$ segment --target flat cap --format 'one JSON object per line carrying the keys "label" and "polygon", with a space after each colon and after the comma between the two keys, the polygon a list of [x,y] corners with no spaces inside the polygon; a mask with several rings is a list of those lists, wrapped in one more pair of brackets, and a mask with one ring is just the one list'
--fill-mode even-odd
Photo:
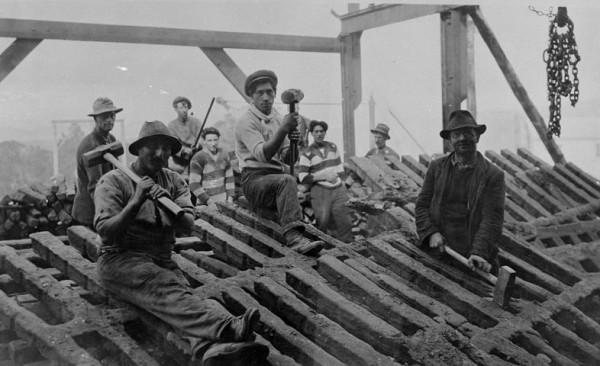
{"label": "flat cap", "polygon": [[269,70],[258,70],[251,74],[246,78],[244,89],[247,96],[251,96],[250,89],[252,85],[257,82],[271,81],[273,88],[277,88],[278,79],[276,75],[273,71]]}
{"label": "flat cap", "polygon": [[193,108],[192,107],[192,103],[187,97],[179,96],[175,98],[173,102],[173,107],[176,107],[179,102],[186,102],[189,109]]}

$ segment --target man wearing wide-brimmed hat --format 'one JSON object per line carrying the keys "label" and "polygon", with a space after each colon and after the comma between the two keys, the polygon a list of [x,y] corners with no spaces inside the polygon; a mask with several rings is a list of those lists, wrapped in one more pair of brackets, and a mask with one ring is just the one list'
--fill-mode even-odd
{"label": "man wearing wide-brimmed hat", "polygon": [[[215,300],[201,297],[193,293],[181,270],[171,258],[176,230],[189,231],[193,225],[194,211],[189,188],[181,175],[167,168],[167,162],[173,151],[181,150],[181,143],[161,121],[144,122],[137,140],[129,146],[129,152],[138,157],[131,165],[131,171],[143,178],[136,185],[122,170],[114,170],[104,175],[98,183],[95,196],[96,211],[94,224],[103,241],[97,265],[99,281],[107,291],[149,312],[172,326],[178,334],[191,343],[192,361],[207,365],[229,365],[239,361],[250,365],[252,361],[263,360],[268,354],[268,347],[254,342],[253,330],[260,318],[258,310],[250,307],[243,316],[234,317]],[[178,217],[164,211],[154,202],[164,195],[185,211],[183,215]]]}
{"label": "man wearing wide-brimmed hat", "polygon": [[174,110],[177,114],[177,118],[168,123],[168,127],[176,138],[178,138],[182,145],[182,150],[174,152],[169,162],[169,168],[187,177],[189,173],[189,165],[192,158],[195,153],[203,147],[193,146],[200,132],[201,126],[200,120],[194,117],[189,111],[192,107],[191,100],[183,96],[178,96],[173,100],[172,105]]}
{"label": "man wearing wide-brimmed hat", "polygon": [[441,137],[450,141],[454,151],[450,154],[433,161],[428,168],[424,182],[415,206],[417,232],[419,237],[418,245],[445,260],[450,260],[445,254],[444,246],[448,246],[468,259],[469,266],[493,273],[498,272],[498,241],[501,235],[503,223],[505,192],[504,172],[486,159],[477,150],[477,144],[481,135],[487,130],[484,124],[477,124],[470,112],[465,110],[457,110],[450,114],[447,126],[440,133]]}
{"label": "man wearing wide-brimmed hat", "polygon": [[278,81],[276,74],[269,70],[258,70],[247,77],[245,83],[245,94],[252,99],[248,110],[237,119],[234,128],[235,149],[242,175],[241,185],[244,196],[254,208],[270,209],[277,210],[279,223],[282,227],[287,246],[304,255],[317,255],[325,244],[321,241],[312,241],[303,236],[304,228],[302,221],[303,217],[297,194],[297,185],[296,178],[286,173],[286,165],[295,164],[291,156],[298,157],[297,150],[292,154],[290,143],[290,138],[299,140],[300,134],[296,128],[301,120],[300,115],[296,112],[281,116],[273,107]]}
{"label": "man wearing wide-brimmed hat", "polygon": [[365,156],[368,157],[373,155],[380,156],[385,159],[386,157],[391,156],[399,160],[399,155],[392,149],[386,145],[386,141],[390,139],[389,130],[389,126],[383,123],[378,123],[375,128],[370,130],[373,135],[374,140],[376,147],[370,150]]}
{"label": "man wearing wide-brimmed hat", "polygon": [[109,98],[101,97],[95,100],[93,104],[93,112],[87,115],[94,118],[95,126],[91,133],[84,137],[79,145],[76,153],[77,175],[77,190],[72,209],[72,216],[77,223],[91,228],[94,215],[94,210],[93,195],[99,178],[113,168],[111,164],[107,162],[90,167],[87,167],[83,158],[83,154],[92,150],[101,145],[115,142],[116,138],[110,133],[114,126],[116,114],[124,109],[115,107],[112,101]]}

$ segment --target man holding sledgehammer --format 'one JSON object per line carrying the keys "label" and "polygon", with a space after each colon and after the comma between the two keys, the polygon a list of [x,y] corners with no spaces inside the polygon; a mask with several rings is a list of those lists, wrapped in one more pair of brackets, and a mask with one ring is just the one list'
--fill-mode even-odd
{"label": "man holding sledgehammer", "polygon": [[[325,244],[321,241],[311,241],[303,236],[302,212],[297,196],[297,185],[295,176],[286,173],[286,164],[293,167],[299,155],[295,144],[290,144],[290,140],[299,140],[300,134],[296,128],[301,121],[299,114],[293,108],[286,116],[281,116],[273,107],[278,80],[276,74],[269,70],[259,70],[249,75],[245,82],[245,94],[251,98],[249,109],[238,118],[234,126],[235,149],[242,175],[241,184],[244,196],[252,206],[277,210],[279,223],[282,227],[287,246],[304,255],[317,255]],[[302,97],[293,98],[299,91],[283,92],[290,97],[287,102],[294,106]]]}
{"label": "man holding sledgehammer", "polygon": [[[487,160],[477,150],[477,144],[481,135],[486,131],[486,126],[477,124],[471,113],[465,110],[458,110],[451,113],[447,127],[439,133],[442,138],[450,140],[454,151],[448,155],[433,161],[428,168],[424,182],[415,207],[418,244],[423,250],[441,254],[442,258],[447,258],[447,252],[454,256],[454,251],[467,259],[464,263],[473,269],[479,269],[485,272],[498,273],[498,250],[497,243],[502,233],[505,195],[504,172]],[[446,251],[446,246],[454,250]]]}
{"label": "man holding sledgehammer", "polygon": [[[144,122],[137,140],[129,146],[129,151],[138,158],[129,168],[115,163],[118,168],[106,174],[99,180],[95,194],[95,210],[94,226],[103,240],[97,266],[99,281],[105,289],[120,298],[144,309],[172,326],[179,335],[190,342],[193,364],[216,365],[248,364],[265,359],[269,351],[267,346],[254,342],[255,337],[253,331],[260,318],[259,310],[250,308],[242,316],[234,317],[216,300],[202,298],[194,294],[182,272],[171,258],[176,229],[190,229],[194,219],[194,211],[188,186],[181,175],[166,168],[168,159],[173,152],[181,150],[181,144],[161,121]],[[98,157],[115,161],[110,149],[103,152],[100,147],[86,156],[89,163],[99,161]]]}

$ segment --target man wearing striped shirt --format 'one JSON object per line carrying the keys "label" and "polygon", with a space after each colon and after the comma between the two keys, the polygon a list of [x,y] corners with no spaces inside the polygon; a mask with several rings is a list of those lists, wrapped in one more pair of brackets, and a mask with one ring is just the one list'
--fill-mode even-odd
{"label": "man wearing striped shirt", "polygon": [[305,149],[300,157],[299,178],[301,182],[311,188],[311,203],[317,223],[318,229],[324,232],[335,227],[337,234],[336,238],[347,243],[354,241],[352,231],[352,223],[348,208],[344,205],[348,200],[348,194],[342,179],[344,175],[344,170],[336,144],[324,140],[328,127],[326,122],[312,120],[309,126],[309,132],[313,135],[314,142]]}
{"label": "man wearing striped shirt", "polygon": [[230,160],[228,153],[218,147],[220,133],[215,127],[208,127],[202,131],[201,136],[204,139],[205,149],[195,154],[190,164],[190,172],[189,185],[193,195],[196,197],[196,206],[205,205],[216,209],[215,202],[233,202],[235,191],[233,172]]}

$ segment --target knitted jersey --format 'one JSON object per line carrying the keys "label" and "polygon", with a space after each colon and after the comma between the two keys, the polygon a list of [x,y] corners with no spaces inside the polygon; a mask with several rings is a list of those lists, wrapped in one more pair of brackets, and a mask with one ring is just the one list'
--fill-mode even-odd
{"label": "knitted jersey", "polygon": [[[342,185],[341,179],[344,175],[344,170],[338,150],[336,145],[332,142],[324,141],[321,147],[314,143],[304,150],[300,156],[298,177],[301,183],[309,185],[316,184],[325,188],[336,188]],[[316,182],[313,181],[313,175],[322,171],[332,171],[338,175],[337,179],[334,183],[323,180]]]}
{"label": "knitted jersey", "polygon": [[190,169],[189,186],[191,191],[197,198],[197,204],[206,204],[209,198],[213,201],[220,202],[226,201],[227,197],[234,197],[235,191],[233,172],[230,161],[229,154],[218,148],[214,155],[205,149],[195,154],[190,164]]}

